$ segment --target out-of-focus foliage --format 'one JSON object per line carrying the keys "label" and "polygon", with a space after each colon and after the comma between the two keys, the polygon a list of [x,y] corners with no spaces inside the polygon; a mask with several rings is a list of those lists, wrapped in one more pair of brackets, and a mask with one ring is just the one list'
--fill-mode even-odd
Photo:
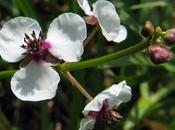
{"label": "out-of-focus foliage", "polygon": [[[169,62],[161,65],[153,65],[149,59],[145,50],[120,59],[112,61],[94,68],[78,71],[73,73],[80,83],[84,85],[89,93],[94,96],[96,95],[105,88],[110,86],[114,83],[117,83],[125,79],[132,88],[133,96],[130,102],[119,107],[118,111],[125,118],[117,123],[106,128],[106,130],[175,130],[175,71],[175,58]],[[25,102],[21,101],[14,96],[10,88],[10,77],[8,76],[0,75],[0,130],[76,130],[79,128],[79,124],[81,117],[81,111],[87,102],[83,96],[74,88],[63,77],[56,95],[52,100],[39,102]],[[131,46],[139,42],[142,38],[140,32],[142,26],[146,20],[151,20],[155,26],[160,26],[165,30],[175,26],[175,1],[171,0],[111,0],[115,5],[120,16],[122,24],[126,25],[128,32],[128,36],[126,40],[120,44],[112,43],[113,42],[108,43],[103,37],[100,30],[85,48],[85,52],[82,60],[90,59],[96,57],[102,56]],[[76,0],[0,0],[0,28],[4,22],[16,16],[27,16],[37,19],[44,30],[45,33],[50,22],[60,14],[69,11],[80,14],[81,16],[85,15],[76,2]],[[18,64],[9,64],[1,60],[0,61],[0,70],[14,69],[18,68]],[[88,26],[88,32],[90,33],[93,28],[92,26]],[[89,0],[90,4],[96,0]],[[174,47],[171,51],[175,52]]]}

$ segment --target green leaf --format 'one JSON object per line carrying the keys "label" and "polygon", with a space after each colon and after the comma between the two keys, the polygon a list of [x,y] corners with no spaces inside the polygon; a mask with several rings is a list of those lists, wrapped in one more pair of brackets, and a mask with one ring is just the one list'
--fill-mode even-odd
{"label": "green leaf", "polygon": [[42,101],[40,105],[41,105],[41,114],[42,126],[42,130],[51,130],[51,126],[50,121],[48,110],[47,101]]}
{"label": "green leaf", "polygon": [[78,11],[77,6],[77,1],[75,0],[68,0],[69,4],[69,11],[76,13],[77,13],[77,9]]}
{"label": "green leaf", "polygon": [[175,118],[170,124],[169,129],[167,130],[175,130]]}
{"label": "green leaf", "polygon": [[149,9],[148,8],[162,7],[164,7],[168,5],[168,3],[164,1],[156,1],[154,2],[147,2],[145,3],[144,1],[144,3],[131,6],[130,9],[133,10],[145,8]]}
{"label": "green leaf", "polygon": [[0,129],[3,130],[10,130],[11,129],[11,125],[9,121],[8,121],[6,117],[2,111],[1,109],[0,112]]}
{"label": "green leaf", "polygon": [[120,10],[120,17],[121,15],[120,19],[121,17],[121,22],[125,24],[132,30],[136,33],[139,34],[140,38],[141,36],[139,33],[139,29],[140,31],[141,25],[140,24],[136,22],[130,14],[124,10]]}
{"label": "green leaf", "polygon": [[34,8],[32,4],[32,1],[26,0],[15,0],[13,1],[17,8],[26,16],[31,17],[37,19],[38,19],[37,15]]}
{"label": "green leaf", "polygon": [[175,73],[175,66],[171,64],[167,63],[161,65],[160,66],[164,68],[170,72]]}
{"label": "green leaf", "polygon": [[[172,87],[167,88],[165,87],[160,89],[154,94],[152,96],[150,92],[148,97],[148,93],[146,96],[142,97],[143,93],[131,110],[128,117],[125,122],[124,126],[124,130],[130,130],[137,126],[138,127],[140,121],[144,119],[143,118],[149,114],[152,114],[149,112],[151,112],[155,105],[157,105],[160,100],[161,99],[165,97],[172,92],[173,89],[174,91],[174,86]],[[144,85],[143,83],[141,87],[145,87],[145,83]],[[143,88],[142,91],[144,90]]]}
{"label": "green leaf", "polygon": [[18,128],[14,127],[10,130],[20,130]]}
{"label": "green leaf", "polygon": [[[70,122],[69,126],[67,130],[72,130],[76,129],[74,130],[78,129],[79,125],[79,123],[81,112],[83,108],[83,103],[84,105],[83,100],[84,100],[82,95],[76,88],[72,88],[75,90],[73,90],[73,94],[72,101],[70,107]],[[85,75],[83,71],[78,71],[80,72],[76,72],[75,77],[81,84],[84,84],[84,75]],[[71,85],[70,87],[72,87]]]}

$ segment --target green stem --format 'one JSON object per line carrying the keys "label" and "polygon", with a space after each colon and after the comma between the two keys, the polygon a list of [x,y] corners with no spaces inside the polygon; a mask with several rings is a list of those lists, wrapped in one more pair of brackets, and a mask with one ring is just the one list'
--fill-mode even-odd
{"label": "green stem", "polygon": [[146,48],[149,44],[148,45],[148,40],[145,39],[143,40],[139,43],[133,46],[123,50],[110,54],[97,58],[93,59],[80,62],[70,63],[66,63],[62,64],[59,66],[58,66],[62,72],[71,71],[72,71],[88,68],[103,64],[109,61],[121,58],[121,57],[129,55],[142,50]]}
{"label": "green stem", "polygon": [[84,48],[92,39],[97,32],[99,28],[98,24],[92,31],[84,42],[83,44]]}
{"label": "green stem", "polygon": [[65,74],[64,72],[64,76],[68,79],[67,80],[71,82],[73,86],[77,88],[89,101],[93,100],[93,98],[84,88],[71,74],[70,72],[66,72]]}
{"label": "green stem", "polygon": [[[123,50],[110,54],[97,58],[93,59],[80,62],[70,63],[65,63],[58,66],[59,70],[63,72],[69,71],[73,71],[87,68],[93,67],[98,65],[103,64],[109,61],[121,58],[121,57],[126,56],[133,53],[140,51],[146,48],[149,44],[148,45],[148,40],[144,40],[139,43],[133,46]],[[0,79],[4,78],[8,78],[12,76],[16,71],[17,70],[8,70],[4,71],[0,71]]]}
{"label": "green stem", "polygon": [[42,126],[42,130],[51,130],[51,127],[49,121],[49,116],[47,104],[47,101],[42,101],[41,104],[41,112]]}
{"label": "green stem", "polygon": [[17,70],[7,70],[5,71],[0,71],[0,79],[6,78],[10,78],[16,71]]}

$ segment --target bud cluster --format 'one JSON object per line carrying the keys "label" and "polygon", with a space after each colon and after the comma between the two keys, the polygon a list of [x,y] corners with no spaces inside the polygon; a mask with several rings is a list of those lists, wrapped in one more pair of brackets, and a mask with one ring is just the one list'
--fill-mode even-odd
{"label": "bud cluster", "polygon": [[166,45],[175,45],[175,28],[169,29],[165,31],[161,31],[163,30],[159,27],[157,27],[155,28],[151,22],[152,21],[146,21],[141,32],[142,36],[150,40],[151,44],[149,45],[147,49],[149,56],[151,60],[154,64],[159,64],[164,63],[172,59],[173,57],[173,53],[171,51]]}

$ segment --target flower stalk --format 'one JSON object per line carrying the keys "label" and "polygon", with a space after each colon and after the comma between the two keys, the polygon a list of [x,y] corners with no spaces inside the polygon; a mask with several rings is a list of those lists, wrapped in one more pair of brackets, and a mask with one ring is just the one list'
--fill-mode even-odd
{"label": "flower stalk", "polygon": [[67,79],[67,80],[71,82],[71,84],[79,90],[90,102],[93,98],[94,97],[90,96],[90,95],[78,81],[72,76],[70,72],[69,73],[68,71],[64,73],[64,75]]}
{"label": "flower stalk", "polygon": [[83,44],[84,47],[90,42],[99,29],[99,25],[96,25],[95,27],[89,35]]}

